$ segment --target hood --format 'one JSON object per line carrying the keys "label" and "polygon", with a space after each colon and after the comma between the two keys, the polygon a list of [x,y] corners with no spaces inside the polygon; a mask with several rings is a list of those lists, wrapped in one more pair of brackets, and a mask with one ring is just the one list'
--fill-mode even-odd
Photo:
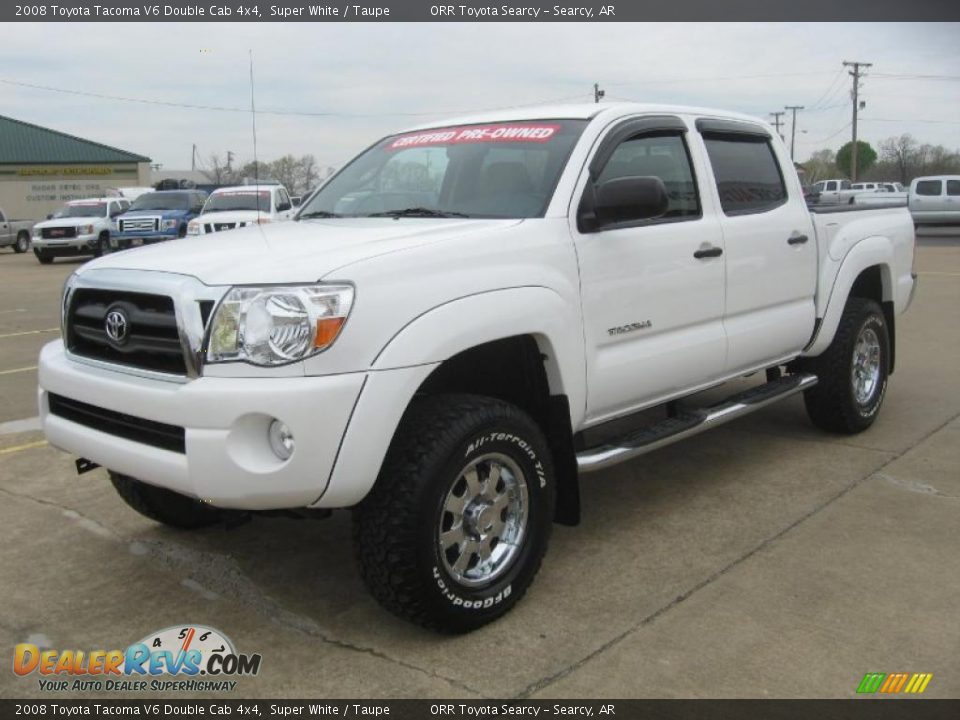
{"label": "hood", "polygon": [[264,212],[259,213],[255,210],[232,210],[234,211],[213,212],[200,215],[194,219],[200,223],[209,223],[209,224],[249,222],[254,221],[259,217],[273,219],[269,212]]}
{"label": "hood", "polygon": [[86,264],[79,271],[110,268],[167,272],[190,275],[209,285],[257,284],[314,282],[332,273],[332,279],[349,279],[349,275],[336,273],[345,266],[369,258],[436,242],[448,241],[470,234],[517,225],[523,221],[487,219],[358,218],[282,222],[184,238],[112,254]]}
{"label": "hood", "polygon": [[84,225],[96,224],[96,223],[105,221],[105,217],[65,217],[41,221],[34,224],[34,229],[73,227],[78,227]]}

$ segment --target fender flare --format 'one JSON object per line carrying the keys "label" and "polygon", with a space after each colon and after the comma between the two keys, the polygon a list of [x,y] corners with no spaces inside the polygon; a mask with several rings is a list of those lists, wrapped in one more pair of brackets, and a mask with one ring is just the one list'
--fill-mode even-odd
{"label": "fender flare", "polygon": [[586,404],[585,379],[586,371],[582,332],[571,332],[571,327],[579,327],[580,311],[576,304],[565,301],[563,297],[552,289],[540,286],[525,286],[484,292],[458,298],[436,307],[412,320],[392,337],[371,362],[371,369],[379,370],[442,362],[458,353],[488,342],[514,336],[529,335],[535,338],[542,353],[551,394],[567,394],[574,414]]}
{"label": "fender flare", "polygon": [[395,432],[407,407],[422,384],[440,363],[461,352],[490,341],[520,335],[533,335],[545,357],[544,363],[552,394],[566,394],[569,398],[573,424],[579,422],[586,407],[585,364],[582,333],[569,331],[571,327],[579,327],[579,308],[564,301],[560,295],[549,288],[534,286],[484,292],[459,298],[433,308],[410,321],[383,346],[373,359],[366,381],[355,406],[324,492],[310,507],[343,507],[359,503],[374,485]]}
{"label": "fender flare", "polygon": [[883,289],[883,301],[893,300],[892,279],[889,271],[894,260],[892,243],[889,238],[881,236],[873,236],[864,239],[851,247],[841,261],[830,292],[822,319],[818,326],[816,334],[803,352],[803,356],[816,356],[825,351],[832,341],[838,326],[848,298],[855,282],[864,270],[876,266],[880,266]]}

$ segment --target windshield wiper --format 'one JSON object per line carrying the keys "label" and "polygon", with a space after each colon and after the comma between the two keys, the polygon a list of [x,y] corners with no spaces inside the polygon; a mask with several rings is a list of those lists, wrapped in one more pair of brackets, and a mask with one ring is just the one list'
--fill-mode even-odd
{"label": "windshield wiper", "polygon": [[313,211],[308,213],[302,213],[295,218],[298,220],[314,218],[336,218],[343,217],[339,214],[326,211]]}
{"label": "windshield wiper", "polygon": [[409,208],[372,213],[362,216],[363,217],[392,217],[396,218],[403,217],[435,217],[439,218],[460,217],[466,218],[471,216],[464,213],[449,211],[441,211],[423,207],[413,207]]}

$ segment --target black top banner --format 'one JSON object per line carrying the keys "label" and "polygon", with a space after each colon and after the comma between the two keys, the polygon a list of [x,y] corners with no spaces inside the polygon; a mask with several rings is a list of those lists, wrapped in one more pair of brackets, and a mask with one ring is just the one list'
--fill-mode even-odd
{"label": "black top banner", "polygon": [[341,0],[332,2],[303,0],[228,0],[210,1],[170,0],[159,4],[137,0],[64,0],[55,2],[0,3],[0,21],[15,22],[416,22],[640,22],[663,21],[939,21],[960,20],[960,3],[956,0],[758,0],[600,0],[531,0],[505,3],[455,0],[451,5],[424,0],[380,0],[358,4]]}

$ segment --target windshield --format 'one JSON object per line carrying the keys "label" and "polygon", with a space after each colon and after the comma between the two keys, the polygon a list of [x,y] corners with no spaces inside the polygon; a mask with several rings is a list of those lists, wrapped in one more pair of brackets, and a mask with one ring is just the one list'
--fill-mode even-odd
{"label": "windshield", "polygon": [[92,217],[104,217],[106,214],[106,203],[78,203],[67,205],[59,209],[53,214],[53,218]]}
{"label": "windshield", "polygon": [[257,210],[261,212],[270,212],[270,191],[266,190],[259,191],[253,190],[237,190],[233,191],[216,192],[209,197],[203,209],[203,213],[243,210]]}
{"label": "windshield", "polygon": [[162,193],[156,192],[142,195],[135,200],[129,209],[130,211],[157,210],[187,210],[189,207],[189,196],[185,193]]}
{"label": "windshield", "polygon": [[425,130],[386,138],[360,155],[319,190],[299,211],[298,220],[313,217],[374,217],[379,216],[525,218],[542,216],[570,153],[587,122],[583,120],[545,120],[461,126]]}

